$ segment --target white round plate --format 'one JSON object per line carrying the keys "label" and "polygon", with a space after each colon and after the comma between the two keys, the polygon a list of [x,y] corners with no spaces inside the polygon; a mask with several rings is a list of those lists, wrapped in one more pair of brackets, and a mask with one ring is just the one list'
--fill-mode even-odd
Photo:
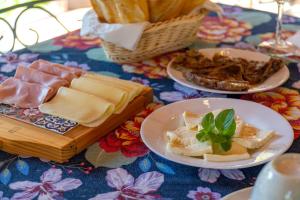
{"label": "white round plate", "polygon": [[[155,153],[169,160],[186,165],[198,167],[218,169],[234,169],[250,167],[265,163],[282,154],[291,146],[294,137],[293,130],[289,123],[281,115],[269,108],[257,103],[243,100],[226,98],[201,98],[197,99],[194,99],[182,101],[170,104],[155,111],[146,118],[142,124],[141,131],[141,137],[146,146]],[[262,130],[273,130],[276,132],[276,136],[268,143],[261,148],[252,153],[250,159],[231,162],[209,162],[199,158],[173,154],[167,151],[166,146],[167,143],[166,130],[174,130],[183,125],[182,112],[187,111],[202,114],[219,109],[226,109],[228,108],[233,108],[237,114],[247,123],[251,124]]]}
{"label": "white round plate", "polygon": [[[287,81],[290,75],[289,70],[287,66],[285,66],[262,83],[251,87],[248,91],[228,91],[222,90],[212,89],[202,86],[200,86],[185,79],[180,71],[176,70],[170,63],[167,68],[167,72],[170,77],[175,81],[185,86],[198,90],[210,92],[214,93],[227,94],[246,94],[266,91],[277,87],[281,85]],[[212,58],[214,54],[223,51],[225,54],[234,58],[243,58],[247,60],[261,61],[266,62],[270,59],[270,57],[261,53],[244,50],[224,48],[211,48],[205,49],[198,50],[209,58]]]}
{"label": "white round plate", "polygon": [[250,200],[251,194],[253,188],[252,187],[248,187],[232,193],[222,198],[221,200]]}

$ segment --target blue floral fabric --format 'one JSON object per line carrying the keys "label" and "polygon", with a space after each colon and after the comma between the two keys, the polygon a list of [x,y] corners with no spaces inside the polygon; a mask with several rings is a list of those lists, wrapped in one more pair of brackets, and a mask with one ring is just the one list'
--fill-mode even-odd
{"label": "blue floral fabric", "polygon": [[[60,164],[51,161],[20,155],[13,155],[0,151],[0,199],[37,199],[42,200],[59,199],[80,200],[91,199],[95,200],[156,199],[172,199],[217,200],[230,193],[253,185],[262,165],[245,169],[235,170],[217,170],[185,166],[164,159],[151,152],[143,143],[139,135],[140,126],[144,118],[157,108],[165,104],[186,99],[202,97],[225,97],[242,98],[259,102],[255,95],[223,95],[194,90],[181,85],[168,78],[166,72],[166,65],[174,55],[171,53],[149,60],[138,63],[123,65],[113,63],[106,58],[99,39],[80,37],[78,30],[17,52],[0,56],[0,82],[13,75],[17,66],[21,64],[26,65],[37,59],[43,59],[58,63],[69,65],[98,73],[138,82],[153,87],[155,96],[155,103],[149,105],[146,109],[100,140],[72,159],[68,163]],[[207,16],[199,29],[198,35],[199,40],[189,48],[221,47],[230,47],[258,51],[256,45],[260,42],[274,37],[275,18],[273,14],[223,5],[225,15],[222,21],[213,15]],[[295,131],[295,138],[299,137],[300,125],[300,97],[299,93],[300,85],[300,66],[297,62],[300,57],[291,57],[289,67],[291,74],[289,81],[283,86],[268,93],[261,93],[268,99],[265,103],[288,119]],[[287,38],[300,29],[300,19],[285,15],[283,37]],[[300,140],[296,139],[289,152],[300,152]],[[277,97],[286,104],[284,108],[276,110]]]}

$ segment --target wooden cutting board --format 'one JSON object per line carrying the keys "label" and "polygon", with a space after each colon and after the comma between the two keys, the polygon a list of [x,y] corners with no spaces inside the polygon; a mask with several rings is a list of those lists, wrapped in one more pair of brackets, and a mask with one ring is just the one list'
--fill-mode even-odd
{"label": "wooden cutting board", "polygon": [[144,91],[130,103],[122,113],[112,115],[108,120],[98,127],[94,128],[85,127],[80,125],[71,130],[63,135],[60,135],[51,131],[44,129],[12,119],[0,115],[0,149],[13,154],[28,155],[42,158],[62,163],[68,161],[70,158],[79,153],[98,140],[103,136],[116,128],[131,117],[132,117],[144,109],[147,105],[153,101],[153,92],[151,88],[145,87]]}

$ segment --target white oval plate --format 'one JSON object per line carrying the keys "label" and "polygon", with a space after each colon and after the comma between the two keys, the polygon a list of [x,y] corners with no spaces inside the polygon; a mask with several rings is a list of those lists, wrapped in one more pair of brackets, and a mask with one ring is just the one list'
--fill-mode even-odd
{"label": "white oval plate", "polygon": [[249,188],[245,188],[232,193],[222,198],[221,200],[250,200],[251,194],[253,188],[251,187],[247,187]]}
{"label": "white oval plate", "polygon": [[[146,118],[142,124],[141,131],[141,137],[146,146],[155,153],[169,160],[186,165],[198,167],[221,169],[234,169],[250,167],[265,163],[282,154],[291,146],[294,137],[293,130],[289,123],[279,114],[271,109],[260,104],[244,100],[224,98],[201,98],[197,99],[194,99],[182,101],[170,104],[155,111]],[[225,109],[228,108],[234,108],[236,112],[245,122],[249,123],[262,130],[274,130],[277,135],[268,143],[261,148],[252,153],[250,159],[231,162],[209,162],[204,160],[204,159],[173,154],[167,151],[166,146],[167,142],[166,133],[167,130],[174,130],[180,126],[183,126],[182,112],[186,111],[198,113],[206,113],[218,109]]]}
{"label": "white oval plate", "polygon": [[[167,68],[167,72],[170,77],[175,81],[185,86],[198,90],[210,92],[214,93],[227,94],[246,94],[266,91],[277,87],[281,85],[287,81],[290,75],[288,67],[286,66],[281,69],[270,77],[264,82],[260,84],[253,86],[247,91],[228,91],[222,90],[212,89],[202,86],[200,86],[185,79],[180,71],[176,70],[170,63]],[[234,58],[243,58],[247,60],[261,61],[266,62],[270,59],[270,57],[261,53],[244,50],[224,48],[211,48],[205,49],[198,50],[209,58],[212,58],[214,54],[223,51],[225,54]]]}

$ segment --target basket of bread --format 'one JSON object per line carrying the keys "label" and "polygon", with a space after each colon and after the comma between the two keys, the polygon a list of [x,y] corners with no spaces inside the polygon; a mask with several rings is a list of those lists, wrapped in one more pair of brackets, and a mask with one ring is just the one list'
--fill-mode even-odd
{"label": "basket of bread", "polygon": [[102,38],[102,46],[108,58],[117,63],[127,63],[136,62],[147,59],[169,52],[184,48],[190,45],[196,40],[196,33],[203,18],[208,12],[209,7],[216,11],[218,10],[217,6],[207,0],[91,0],[93,10],[86,14],[83,20],[83,26],[81,32],[82,35],[92,35]]}

